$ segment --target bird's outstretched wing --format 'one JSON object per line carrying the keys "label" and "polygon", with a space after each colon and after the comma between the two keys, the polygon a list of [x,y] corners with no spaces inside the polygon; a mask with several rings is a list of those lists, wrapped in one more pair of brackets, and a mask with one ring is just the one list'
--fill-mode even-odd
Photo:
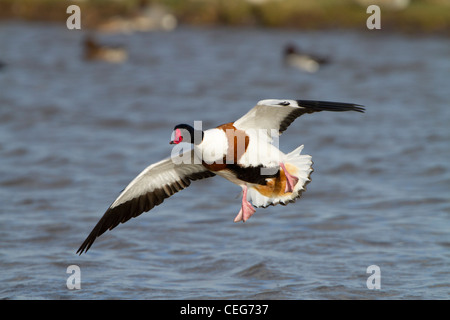
{"label": "bird's outstretched wing", "polygon": [[286,130],[289,125],[298,117],[306,113],[312,113],[322,111],[333,111],[337,112],[346,111],[351,111],[364,112],[364,107],[360,105],[349,103],[323,101],[305,100],[287,100],[269,99],[259,101],[256,106],[242,117],[234,122],[235,127],[242,130],[251,129],[265,129],[269,130],[273,129],[277,130],[279,134]]}
{"label": "bird's outstretched wing", "polygon": [[190,185],[191,181],[197,180],[214,176],[215,174],[209,171],[199,162],[194,160],[194,152],[191,150],[185,159],[191,159],[191,163],[175,163],[172,158],[168,158],[157,163],[151,165],[145,169],[134,179],[127,186],[107,210],[80,247],[77,252],[81,254],[89,249],[97,237],[103,234],[106,230],[115,228],[119,223],[123,223],[134,217],[136,217],[145,212],[162,203],[167,198]]}

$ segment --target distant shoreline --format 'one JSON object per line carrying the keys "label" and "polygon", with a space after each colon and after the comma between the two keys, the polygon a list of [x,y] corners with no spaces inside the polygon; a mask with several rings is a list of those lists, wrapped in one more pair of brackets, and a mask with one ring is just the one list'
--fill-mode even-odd
{"label": "distant shoreline", "polygon": [[[225,1],[215,0],[152,0],[147,2],[151,5],[163,6],[175,16],[179,24],[211,26],[219,25],[234,26],[254,26],[310,30],[329,29],[366,29],[366,21],[370,14],[366,13],[366,6],[357,3],[365,0],[345,0],[333,2],[322,0],[306,0],[302,1],[290,0],[229,0]],[[23,0],[19,2],[12,0],[0,0],[0,20],[11,19],[31,21],[65,21],[69,15],[65,12],[69,5],[75,4],[80,7],[82,14],[82,22],[83,28],[95,28],[100,24],[110,18],[116,16],[126,17],[135,14],[138,9],[138,3],[144,0],[128,0],[118,1],[96,0],[73,1],[51,0]],[[428,33],[450,35],[450,0],[412,0],[408,7],[403,9],[386,9],[380,3],[381,13],[381,29],[389,31],[397,31],[409,33]]]}

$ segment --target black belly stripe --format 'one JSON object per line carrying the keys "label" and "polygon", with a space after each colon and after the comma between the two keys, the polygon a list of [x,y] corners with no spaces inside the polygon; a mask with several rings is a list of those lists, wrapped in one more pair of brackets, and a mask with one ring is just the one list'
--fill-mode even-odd
{"label": "black belly stripe", "polygon": [[[248,167],[243,167],[237,164],[227,164],[226,170],[230,171],[239,179],[246,182],[256,184],[262,185],[266,185],[267,183],[266,179],[271,178],[276,178],[280,176],[280,172],[279,167],[268,168],[261,165]],[[272,169],[270,171],[276,173],[272,174],[262,175],[261,170],[264,169]]]}

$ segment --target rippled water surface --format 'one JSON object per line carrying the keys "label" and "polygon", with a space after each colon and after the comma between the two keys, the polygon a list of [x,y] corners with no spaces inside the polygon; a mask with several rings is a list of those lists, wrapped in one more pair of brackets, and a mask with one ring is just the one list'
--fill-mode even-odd
{"label": "rippled water surface", "polygon": [[[284,30],[181,27],[173,32],[136,33],[129,35],[97,35],[103,43],[122,44],[128,48],[129,59],[121,64],[83,61],[81,44],[85,31],[68,31],[63,24],[0,23],[0,60],[6,64],[0,71],[0,299],[431,299],[450,299],[450,105],[450,42],[448,38],[398,35],[382,31],[348,32],[341,31],[301,32]],[[302,199],[291,205],[259,209],[247,223],[232,223],[240,205],[240,188],[219,177],[197,182],[154,209],[101,236],[87,254],[77,257],[75,251],[122,188],[144,168],[170,154],[169,141],[173,125],[201,120],[205,128],[236,120],[259,100],[268,98],[315,99],[361,103],[367,107],[367,113],[318,113],[301,117],[281,136],[280,147],[285,153],[304,143],[304,152],[313,156],[315,173]],[[286,68],[281,62],[281,51],[288,41],[331,58],[332,62],[314,75]],[[67,266],[78,265],[81,270],[81,290],[67,290]],[[366,268],[376,264],[381,269],[381,290],[368,290]]]}

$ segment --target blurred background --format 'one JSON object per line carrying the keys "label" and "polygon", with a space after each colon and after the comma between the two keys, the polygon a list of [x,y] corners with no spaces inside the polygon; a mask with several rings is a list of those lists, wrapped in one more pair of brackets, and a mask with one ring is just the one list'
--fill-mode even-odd
{"label": "blurred background", "polygon": [[[335,0],[226,0],[108,1],[0,0],[0,299],[448,299],[450,291],[450,127],[450,0]],[[101,236],[86,255],[76,256],[76,250],[121,190],[145,167],[171,155],[169,142],[174,125],[201,120],[205,129],[238,119],[260,100],[269,98],[326,100],[356,103],[366,106],[366,113],[320,113],[299,117],[280,138],[280,148],[286,153],[304,143],[304,152],[313,156],[315,171],[307,190],[295,204],[259,209],[247,223],[232,223],[240,207],[239,188],[219,177],[198,181],[152,210]],[[66,267],[75,264],[81,268],[81,290],[68,290]],[[366,268],[375,264],[381,269],[381,290],[368,290]],[[365,11],[371,3],[381,7],[381,29],[369,30],[365,24],[371,14]],[[67,29],[67,6],[75,4],[81,9],[81,29]]]}
{"label": "blurred background", "polygon": [[83,12],[83,27],[93,28],[103,24],[108,20],[114,17],[130,21],[138,16],[153,15],[155,21],[162,11],[170,13],[182,24],[197,25],[220,25],[299,28],[303,29],[360,27],[365,24],[366,18],[365,9],[371,4],[379,5],[383,12],[383,29],[391,29],[415,32],[420,31],[449,32],[450,16],[448,0],[306,0],[299,1],[295,0],[135,0],[75,0],[71,1],[49,0],[26,0],[22,1],[6,0],[0,0],[0,18],[17,18],[35,21],[63,21],[67,20],[66,9],[68,5],[75,4],[79,6]]}

